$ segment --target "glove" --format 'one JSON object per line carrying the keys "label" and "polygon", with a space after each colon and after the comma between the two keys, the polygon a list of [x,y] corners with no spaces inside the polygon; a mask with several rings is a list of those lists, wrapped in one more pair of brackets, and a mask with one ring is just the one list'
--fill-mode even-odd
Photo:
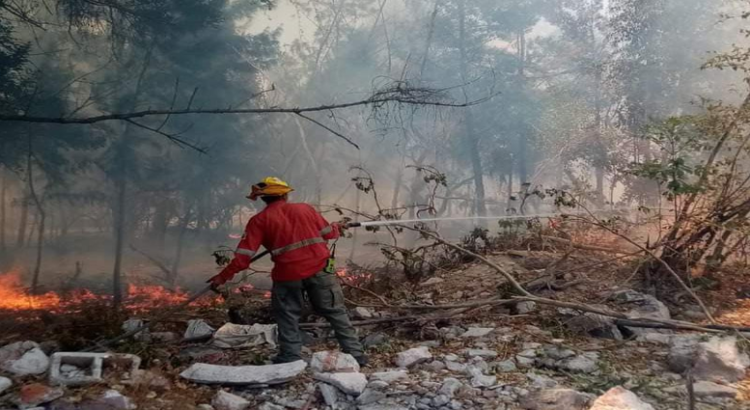
{"label": "glove", "polygon": [[209,279],[206,283],[210,284],[212,290],[217,293],[221,293],[219,289],[219,287],[225,284],[229,279],[225,277],[221,274],[217,274]]}

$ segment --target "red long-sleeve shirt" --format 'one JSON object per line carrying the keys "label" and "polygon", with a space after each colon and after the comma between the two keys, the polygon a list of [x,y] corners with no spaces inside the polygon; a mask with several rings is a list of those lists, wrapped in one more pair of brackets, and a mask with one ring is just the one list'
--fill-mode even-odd
{"label": "red long-sleeve shirt", "polygon": [[229,280],[239,272],[248,268],[251,260],[261,245],[266,249],[271,250],[274,263],[271,278],[275,281],[287,281],[300,280],[310,277],[324,268],[330,255],[326,241],[338,238],[340,234],[338,224],[329,224],[311,205],[300,203],[288,203],[283,199],[270,204],[262,211],[249,220],[231,263],[223,269],[220,275]]}

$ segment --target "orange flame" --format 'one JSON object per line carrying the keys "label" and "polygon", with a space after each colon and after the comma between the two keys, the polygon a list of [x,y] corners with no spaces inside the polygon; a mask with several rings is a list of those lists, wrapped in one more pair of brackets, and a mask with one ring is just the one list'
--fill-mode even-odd
{"label": "orange flame", "polygon": [[[57,312],[79,308],[86,302],[96,302],[107,303],[111,301],[111,295],[98,295],[86,289],[79,290],[61,295],[55,292],[49,292],[38,295],[29,295],[28,289],[24,287],[19,270],[13,270],[4,274],[0,274],[0,310],[20,311],[25,310],[45,310],[51,312]],[[141,285],[129,284],[123,305],[127,310],[135,312],[143,312],[151,309],[175,305],[185,302],[189,296],[181,290],[172,291],[158,285]]]}
{"label": "orange flame", "polygon": [[352,285],[359,283],[365,282],[372,277],[372,273],[366,273],[350,274],[346,268],[341,268],[336,271],[336,274],[342,281]]}

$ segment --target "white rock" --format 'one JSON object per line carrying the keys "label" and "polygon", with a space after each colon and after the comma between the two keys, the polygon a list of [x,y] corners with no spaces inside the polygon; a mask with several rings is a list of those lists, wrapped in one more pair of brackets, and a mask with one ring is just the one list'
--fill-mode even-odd
{"label": "white rock", "polygon": [[650,404],[644,402],[636,395],[630,391],[625,389],[620,386],[618,386],[609,390],[603,395],[596,399],[592,406],[589,410],[655,410]]}
{"label": "white rock", "polygon": [[133,331],[137,329],[143,328],[142,330],[132,336],[134,340],[145,342],[151,342],[150,328],[144,328],[145,322],[143,319],[131,318],[122,323],[122,329],[125,334],[126,333]]}
{"label": "white rock", "polygon": [[313,372],[360,372],[360,366],[354,357],[349,354],[341,352],[321,351],[313,354],[310,363],[310,367]]}
{"label": "white rock", "polygon": [[333,407],[335,406],[338,400],[338,390],[334,387],[328,384],[324,383],[317,383],[317,387],[320,391],[326,405]]}
{"label": "white rock", "polygon": [[463,373],[466,371],[467,367],[466,363],[461,363],[453,361],[449,361],[445,362],[446,366],[449,371]]}
{"label": "white rock", "polygon": [[461,338],[475,338],[487,336],[495,330],[494,328],[470,327],[467,331],[460,335]]}
{"label": "white rock", "polygon": [[368,309],[364,307],[357,307],[352,310],[352,316],[359,319],[370,319],[374,316],[372,312]]}
{"label": "white rock", "polygon": [[487,376],[479,374],[474,376],[471,380],[471,387],[491,387],[495,385],[497,380],[496,376]]}
{"label": "white rock", "polygon": [[108,409],[127,410],[135,410],[137,407],[132,401],[129,397],[125,396],[117,390],[110,389],[105,391],[102,396],[96,401],[101,405]]}
{"label": "white rock", "polygon": [[433,361],[424,365],[423,366],[424,369],[433,372],[438,372],[444,369],[445,369],[446,365],[441,361],[437,360],[433,360]]}
{"label": "white rock", "polygon": [[524,301],[516,304],[512,307],[513,313],[519,315],[527,314],[533,312],[538,308],[536,302],[530,301]]}
{"label": "white rock", "polygon": [[398,380],[403,379],[408,377],[408,372],[404,370],[396,370],[392,371],[378,372],[370,374],[370,381],[382,381],[387,383],[391,383]]}
{"label": "white rock", "polygon": [[693,385],[694,392],[696,397],[705,397],[728,398],[734,399],[737,396],[738,390],[732,387],[718,384],[706,381],[699,381]]}
{"label": "white rock", "polygon": [[18,376],[37,375],[45,373],[50,365],[49,357],[43,352],[37,343],[29,341],[18,342],[7,345],[0,349],[0,369]]}
{"label": "white rock", "polygon": [[522,398],[521,403],[522,408],[530,410],[584,410],[588,409],[588,404],[593,398],[593,396],[570,389],[559,388],[553,389],[546,389],[533,392]]}
{"label": "white rock", "polygon": [[437,277],[433,277],[429,279],[421,283],[423,284],[420,285],[425,286],[430,286],[442,283],[444,282],[444,279]]}
{"label": "white rock", "polygon": [[266,402],[257,408],[259,409],[257,410],[285,410],[285,407],[284,407],[270,402]]}
{"label": "white rock", "polygon": [[493,358],[498,356],[498,353],[495,351],[487,349],[468,349],[466,352],[466,356],[469,357]]}
{"label": "white rock", "polygon": [[451,353],[452,354],[448,354],[444,355],[444,359],[448,361],[455,361],[459,360],[459,356],[456,355]]}
{"label": "white rock", "polygon": [[693,375],[696,380],[722,380],[730,382],[734,382],[743,379],[747,368],[750,362],[747,355],[739,351],[736,338],[732,337],[721,338],[719,337],[713,337],[707,342],[698,343],[696,354],[697,358],[693,370]]}
{"label": "white rock", "polygon": [[216,394],[212,400],[211,405],[217,410],[244,410],[250,406],[250,402],[242,397],[220,390]]}
{"label": "white rock", "polygon": [[549,389],[557,387],[558,383],[553,379],[549,377],[544,375],[540,375],[533,372],[526,373],[528,379],[532,382],[531,388],[536,389]]}
{"label": "white rock", "polygon": [[533,366],[535,362],[535,359],[522,356],[518,355],[517,357],[516,355],[516,362],[519,368],[528,368]]}
{"label": "white rock", "polygon": [[559,365],[561,368],[575,372],[590,373],[596,371],[598,367],[597,362],[588,357],[582,355],[563,360]]}
{"label": "white rock", "polygon": [[188,326],[185,332],[183,337],[186,339],[190,339],[202,337],[212,335],[216,330],[207,323],[201,319],[194,319],[188,321]]}
{"label": "white rock", "polygon": [[513,372],[517,371],[517,367],[514,361],[512,360],[504,360],[506,361],[499,362],[495,364],[495,368],[500,372]]}
{"label": "white rock", "polygon": [[444,380],[442,385],[439,390],[438,393],[446,396],[450,398],[453,398],[455,394],[463,385],[458,379],[448,377]]}
{"label": "white rock", "polygon": [[0,376],[0,394],[1,394],[10,387],[11,387],[13,383],[12,383],[11,379],[4,377]]}
{"label": "white rock", "polygon": [[432,358],[432,354],[430,353],[429,348],[422,346],[424,347],[413,348],[402,352],[398,354],[395,359],[395,364],[402,368],[407,368],[416,364],[424,362]]}
{"label": "white rock", "polygon": [[194,364],[180,374],[181,377],[195,383],[210,384],[241,385],[249,385],[266,384],[270,385],[284,383],[294,378],[304,371],[307,366],[305,362],[300,360],[295,362],[289,363],[260,366],[224,366],[200,363]]}
{"label": "white rock", "polygon": [[197,410],[215,410],[214,407],[209,404],[200,404],[197,406]]}
{"label": "white rock", "polygon": [[357,397],[357,403],[361,405],[365,405],[377,402],[387,397],[387,395],[379,390],[371,389],[366,388],[364,392]]}
{"label": "white rock", "polygon": [[357,396],[361,394],[365,389],[367,385],[367,379],[365,375],[361,373],[313,373],[313,379],[330,384],[338,388],[343,392],[350,395]]}
{"label": "white rock", "polygon": [[389,385],[388,383],[380,380],[374,380],[376,381],[371,381],[369,382],[367,387],[370,388],[378,390],[388,389]]}

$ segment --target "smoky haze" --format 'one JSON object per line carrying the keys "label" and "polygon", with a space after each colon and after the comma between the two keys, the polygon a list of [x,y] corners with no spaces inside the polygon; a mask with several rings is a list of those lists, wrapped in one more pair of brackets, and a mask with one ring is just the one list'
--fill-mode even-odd
{"label": "smoky haze", "polygon": [[[223,245],[233,250],[245,223],[262,205],[245,199],[251,184],[268,175],[280,176],[296,188],[290,199],[315,205],[330,220],[506,215],[556,212],[546,189],[568,190],[599,210],[630,209],[658,202],[662,187],[631,168],[667,155],[648,137],[651,127],[669,118],[701,114],[710,100],[736,104],[747,91],[740,72],[703,67],[717,54],[747,42],[739,30],[747,3],[694,0],[324,0],[114,1],[55,0],[50,8],[31,0],[16,8],[0,1],[0,164],[2,175],[0,239],[2,269],[19,268],[31,285],[51,288],[74,279],[103,292],[134,280],[191,288],[217,271],[211,253]],[[438,102],[449,106],[392,102],[300,113],[160,115],[68,125],[56,120],[151,110],[225,110],[328,106],[396,93],[418,102]],[[366,243],[394,241],[387,232],[354,231],[354,237],[340,240],[340,257],[361,265],[380,263],[380,250]],[[444,223],[439,228],[456,239],[470,232],[474,221]],[[418,238],[399,233],[397,244],[412,245]],[[44,117],[50,121],[24,121],[12,116]],[[256,267],[268,271],[269,260]],[[501,230],[495,222],[483,226]]]}

